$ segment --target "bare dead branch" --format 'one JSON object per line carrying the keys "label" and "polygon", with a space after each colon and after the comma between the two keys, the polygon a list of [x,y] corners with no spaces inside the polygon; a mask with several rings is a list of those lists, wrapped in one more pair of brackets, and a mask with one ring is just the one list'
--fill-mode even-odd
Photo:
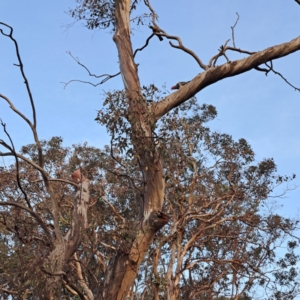
{"label": "bare dead branch", "polygon": [[278,72],[273,69],[273,65],[272,61],[270,61],[270,65],[269,66],[267,62],[265,65],[269,68],[269,70],[267,73],[266,71],[266,75],[271,71],[272,72],[276,75],[280,76],[288,85],[295,89],[295,90],[300,92],[300,88],[295,87],[295,86],[288,81],[280,72]]}
{"label": "bare dead branch", "polygon": [[9,33],[7,34],[1,29],[0,28],[0,33],[8,38],[13,41],[18,61],[18,64],[14,64],[14,65],[19,67],[26,87],[27,93],[29,97],[32,110],[33,118],[33,124],[22,114],[15,109],[10,100],[9,102],[7,97],[3,97],[3,95],[0,95],[0,97],[4,99],[9,103],[10,103],[12,109],[26,121],[29,125],[33,133],[34,138],[38,149],[39,163],[40,166],[43,167],[43,158],[41,145],[38,136],[36,128],[37,125],[36,112],[35,106],[33,98],[28,80],[25,74],[24,67],[22,60],[20,55],[19,48],[17,41],[14,39],[13,34],[13,28],[5,23],[1,22],[0,21],[0,25],[2,25],[9,29]]}
{"label": "bare dead branch", "polygon": [[279,76],[290,86],[296,91],[299,91],[300,93],[300,88],[297,87],[292,84],[279,72],[274,70],[273,65],[272,59],[269,63],[271,64],[269,66],[268,62],[264,64],[268,67],[267,68],[257,67],[253,68],[257,70],[257,71],[264,72],[266,76],[270,73],[268,72],[273,72],[274,74]]}
{"label": "bare dead branch", "polygon": [[[89,69],[83,64],[79,61],[79,59],[74,57],[71,53],[70,51],[66,52],[81,66],[88,72],[89,76],[97,78],[105,77],[104,79],[99,82],[95,84],[91,82],[87,81],[80,80],[74,79],[67,82],[62,82],[64,85],[64,90],[70,83],[75,82],[81,82],[79,83],[89,84],[95,87],[104,83],[110,79],[115,77],[121,74],[121,72],[111,75],[109,74],[96,75],[91,73]],[[140,48],[136,49],[133,55],[134,58],[139,50],[140,51],[141,51],[148,46],[150,39],[155,35],[153,34],[147,38],[145,45]]]}
{"label": "bare dead branch", "polygon": [[175,36],[171,36],[166,34],[162,34],[162,36],[164,36],[168,38],[169,39],[173,39],[177,40],[178,44],[179,45],[174,45],[170,40],[169,44],[174,48],[176,48],[181,50],[189,54],[196,60],[199,65],[203,70],[207,70],[208,68],[208,66],[204,64],[198,56],[191,50],[185,47],[182,43],[181,39],[179,37]]}
{"label": "bare dead branch", "polygon": [[239,20],[239,15],[236,11],[237,17],[237,19],[235,23],[231,28],[232,32],[232,40],[234,48],[236,48],[234,36],[234,31],[235,27],[237,24]]}
{"label": "bare dead branch", "polygon": [[82,67],[88,72],[89,76],[97,78],[100,78],[105,77],[103,80],[96,84],[91,83],[91,82],[79,80],[73,79],[75,80],[71,80],[66,83],[62,83],[64,84],[64,88],[66,88],[66,86],[72,82],[79,82],[87,84],[89,84],[95,87],[104,83],[110,79],[120,75],[120,72],[117,73],[112,75],[108,74],[96,75],[91,73],[89,69],[83,64],[79,61],[79,59],[74,57],[69,50],[67,53]]}
{"label": "bare dead branch", "polygon": [[155,34],[151,34],[147,39],[145,45],[140,48],[136,49],[133,55],[134,58],[135,56],[139,50],[140,51],[141,51],[148,46],[150,40],[154,35]]}
{"label": "bare dead branch", "polygon": [[34,122],[33,124],[35,129],[36,127],[36,114],[34,102],[29,84],[29,83],[26,76],[24,71],[24,67],[20,56],[19,49],[17,41],[13,38],[12,33],[13,35],[13,28],[10,26],[2,22],[0,22],[0,25],[2,25],[8,28],[9,29],[9,33],[8,34],[4,33],[2,29],[0,29],[0,33],[5,36],[10,38],[13,42],[15,46],[15,49],[19,64],[14,64],[14,65],[19,67],[26,86],[27,92],[30,99],[30,101],[33,113],[33,118]]}
{"label": "bare dead branch", "polygon": [[194,52],[184,46],[180,38],[176,36],[173,36],[169,35],[163,30],[158,26],[155,20],[157,19],[157,15],[151,5],[149,0],[144,0],[145,5],[148,7],[151,12],[153,27],[152,25],[153,34],[157,35],[159,37],[165,37],[168,39],[172,39],[177,41],[179,45],[174,45],[171,41],[169,42],[172,47],[178,49],[179,49],[189,54],[196,60],[200,67],[204,70],[209,69]]}
{"label": "bare dead branch", "polygon": [[6,125],[0,118],[0,122],[2,126],[5,133],[10,141],[12,148],[12,152],[15,158],[16,164],[16,177],[18,186],[24,196],[26,202],[29,208],[32,209],[31,205],[26,192],[23,190],[20,179],[19,168],[19,163],[17,155],[15,149],[14,144],[9,133],[8,133],[6,129]]}
{"label": "bare dead branch", "polygon": [[17,114],[30,126],[31,130],[34,130],[34,126],[28,118],[18,110],[16,108],[12,102],[9,98],[2,94],[0,94],[0,98],[4,99],[9,105],[12,110]]}

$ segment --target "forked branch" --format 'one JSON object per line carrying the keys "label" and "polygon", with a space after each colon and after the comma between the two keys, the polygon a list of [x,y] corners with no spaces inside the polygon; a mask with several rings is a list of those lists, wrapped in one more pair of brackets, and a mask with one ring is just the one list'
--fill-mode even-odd
{"label": "forked branch", "polygon": [[183,103],[208,86],[221,80],[230,77],[259,68],[260,65],[268,63],[273,60],[283,57],[300,50],[300,36],[294,39],[289,42],[274,46],[254,53],[248,57],[230,62],[224,64],[220,66],[216,66],[205,71],[199,74],[189,82],[182,86],[179,90],[168,96],[160,102],[152,106],[157,120],[159,118],[174,108]]}
{"label": "forked branch", "polygon": [[117,73],[112,75],[108,74],[104,74],[100,75],[92,74],[88,68],[83,64],[81,63],[77,57],[74,57],[70,51],[67,51],[68,54],[82,67],[87,71],[89,76],[97,78],[100,78],[105,77],[101,81],[95,84],[91,83],[93,82],[79,80],[75,79],[69,81],[63,84],[65,89],[69,83],[70,84],[72,82],[79,82],[89,84],[95,87],[104,83],[110,79],[120,75],[120,72]]}

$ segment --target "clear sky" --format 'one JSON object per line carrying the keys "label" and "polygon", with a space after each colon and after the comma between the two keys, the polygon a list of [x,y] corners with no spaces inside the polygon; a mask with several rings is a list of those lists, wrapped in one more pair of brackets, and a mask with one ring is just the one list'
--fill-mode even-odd
{"label": "clear sky", "polygon": [[[97,110],[101,108],[104,91],[123,88],[121,77],[117,77],[98,87],[76,83],[71,84],[65,89],[62,83],[72,79],[90,80],[85,72],[65,52],[70,51],[94,73],[98,74],[118,72],[118,59],[115,45],[109,31],[89,31],[80,22],[67,27],[75,21],[65,12],[75,5],[75,1],[70,1],[0,0],[0,20],[14,27],[14,36],[18,41],[26,73],[30,82],[38,113],[38,129],[41,140],[56,135],[63,136],[66,145],[87,141],[94,146],[101,147],[109,141],[105,128],[101,128],[94,120]],[[296,173],[295,185],[300,185],[300,162],[299,158],[300,140],[300,93],[295,91],[277,76],[270,74],[266,77],[263,73],[252,71],[244,74],[224,80],[205,89],[198,94],[199,102],[216,105],[219,117],[210,124],[213,129],[233,135],[235,139],[244,138],[250,142],[258,160],[268,157],[273,157],[278,166],[279,173],[289,175]],[[300,7],[294,0],[192,0],[180,1],[152,0],[152,4],[159,16],[159,26],[170,34],[180,36],[185,46],[197,53],[204,62],[217,53],[217,49],[231,37],[231,27],[236,19],[236,11],[241,16],[235,31],[235,41],[238,48],[256,51],[288,41],[300,35]],[[160,42],[155,38],[145,50],[137,55],[136,61],[139,65],[139,73],[142,85],[153,83],[159,87],[165,84],[168,88],[180,81],[190,80],[201,71],[195,61],[186,54],[169,46],[167,41]],[[0,93],[9,97],[20,110],[31,116],[29,102],[18,68],[12,65],[16,60],[12,42],[0,35]],[[31,134],[25,123],[15,116],[4,101],[0,101],[0,116],[6,124],[18,148],[33,141]],[[274,68],[279,71],[295,85],[300,87],[300,51],[282,59],[274,61]],[[281,212],[291,217],[298,213],[300,188],[289,193],[286,199],[279,201],[284,204]],[[140,47],[151,33],[146,25],[136,29],[132,38],[134,48]],[[230,54],[232,60],[242,58],[242,55]],[[4,134],[0,132],[0,138],[5,138]]]}

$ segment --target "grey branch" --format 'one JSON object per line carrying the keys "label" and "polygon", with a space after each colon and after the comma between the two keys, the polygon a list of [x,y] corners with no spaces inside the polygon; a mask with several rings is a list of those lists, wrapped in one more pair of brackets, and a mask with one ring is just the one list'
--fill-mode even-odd
{"label": "grey branch", "polygon": [[9,29],[9,33],[3,33],[5,32],[1,29],[0,28],[0,33],[8,38],[13,41],[18,61],[18,64],[14,64],[14,65],[19,67],[27,90],[27,93],[29,97],[33,115],[33,125],[25,116],[15,109],[10,100],[9,102],[6,96],[0,95],[0,97],[6,100],[10,105],[12,109],[28,123],[32,131],[35,141],[36,145],[38,149],[39,163],[40,166],[43,167],[43,158],[41,145],[38,136],[36,128],[37,124],[36,115],[35,105],[34,102],[29,83],[25,74],[24,70],[24,66],[22,62],[21,58],[17,41],[14,39],[13,34],[13,28],[5,23],[1,22],[0,21],[0,25],[1,25]]}

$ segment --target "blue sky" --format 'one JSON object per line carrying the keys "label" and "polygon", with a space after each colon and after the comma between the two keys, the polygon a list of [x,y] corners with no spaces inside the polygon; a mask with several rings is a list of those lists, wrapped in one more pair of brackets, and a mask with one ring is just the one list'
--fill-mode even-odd
{"label": "blue sky", "polygon": [[[56,135],[63,136],[66,145],[87,141],[94,146],[101,147],[109,141],[105,128],[101,128],[94,120],[97,110],[101,108],[104,91],[123,88],[121,77],[115,78],[98,87],[76,83],[70,84],[65,90],[62,83],[72,79],[90,80],[85,72],[65,52],[70,51],[93,72],[97,74],[118,72],[118,59],[115,45],[109,30],[99,31],[89,31],[80,22],[68,27],[74,20],[66,13],[70,7],[75,7],[75,1],[18,1],[14,0],[6,1],[1,0],[0,5],[0,20],[14,27],[14,36],[18,41],[26,73],[30,82],[38,113],[38,128],[40,139],[46,139]],[[278,166],[279,173],[290,175],[294,173],[299,174],[293,184],[300,185],[300,163],[299,159],[300,139],[300,93],[295,91],[277,76],[270,74],[266,77],[263,73],[253,71],[227,79],[209,87],[198,94],[199,102],[216,105],[219,117],[211,123],[212,129],[231,134],[235,139],[244,138],[250,142],[258,160],[268,157],[273,157]],[[180,36],[185,46],[196,52],[204,62],[217,53],[217,49],[231,37],[231,27],[236,19],[236,11],[241,16],[235,31],[235,40],[237,47],[253,51],[261,50],[267,47],[289,41],[300,34],[300,7],[294,0],[215,0],[163,1],[153,0],[152,5],[159,15],[159,26],[170,34]],[[153,83],[159,87],[165,84],[168,88],[180,81],[190,80],[201,71],[195,61],[185,53],[170,47],[166,41],[160,42],[156,38],[151,40],[149,47],[137,55],[141,83],[145,85]],[[13,65],[16,61],[12,43],[7,39],[0,36],[0,93],[9,97],[20,110],[31,116],[30,106],[18,68]],[[18,148],[33,141],[28,127],[8,109],[8,105],[4,101],[0,101],[0,116],[6,124]],[[273,62],[275,69],[281,72],[295,85],[300,87],[300,52]],[[294,216],[298,213],[300,189],[288,193],[287,198],[278,202],[284,205],[281,212],[288,216]],[[151,33],[148,27],[138,27],[132,36],[134,49],[143,45],[145,40]],[[238,54],[230,54],[231,60],[244,57]],[[2,132],[0,138],[5,138]]]}

